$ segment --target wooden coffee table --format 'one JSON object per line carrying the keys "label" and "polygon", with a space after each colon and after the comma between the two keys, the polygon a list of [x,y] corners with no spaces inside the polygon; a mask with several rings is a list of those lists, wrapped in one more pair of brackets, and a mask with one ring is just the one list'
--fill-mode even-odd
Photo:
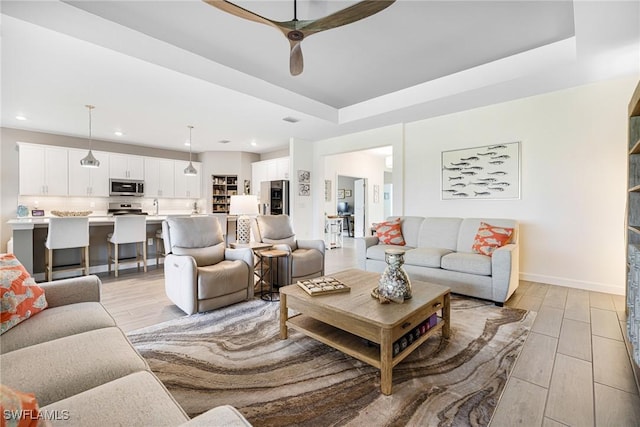
{"label": "wooden coffee table", "polygon": [[[412,280],[413,297],[402,304],[379,304],[371,295],[372,288],[377,287],[380,274],[353,269],[330,275],[352,288],[350,292],[310,296],[296,284],[280,288],[280,339],[287,339],[289,327],[379,369],[381,373],[381,392],[386,395],[392,394],[392,369],[431,336],[440,330],[446,339],[450,334],[450,289],[444,286]],[[439,313],[437,324],[416,339],[397,355],[393,355],[393,344],[424,323],[433,313]],[[289,308],[299,313],[289,317]],[[379,345],[367,345],[366,340]]]}

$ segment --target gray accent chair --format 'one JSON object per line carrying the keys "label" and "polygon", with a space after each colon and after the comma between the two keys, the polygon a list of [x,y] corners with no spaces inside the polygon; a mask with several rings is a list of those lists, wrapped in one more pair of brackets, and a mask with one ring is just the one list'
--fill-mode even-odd
{"label": "gray accent chair", "polygon": [[163,223],[163,236],[166,255],[164,264],[165,278],[165,291],[170,300],[186,313],[191,314],[208,311],[253,298],[254,292],[254,281],[253,252],[249,249],[229,249],[225,247],[222,229],[216,217],[209,216],[167,218]]}
{"label": "gray accent chair", "polygon": [[291,255],[278,261],[278,273],[277,286],[284,286],[300,280],[323,276],[325,263],[325,240],[297,240],[290,217],[286,215],[260,215],[252,221],[253,240],[260,242],[273,244],[275,249],[286,250]]}

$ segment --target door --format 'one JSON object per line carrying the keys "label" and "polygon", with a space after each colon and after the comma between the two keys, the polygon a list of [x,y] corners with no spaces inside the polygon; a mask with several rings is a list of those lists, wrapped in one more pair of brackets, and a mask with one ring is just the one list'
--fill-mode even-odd
{"label": "door", "polygon": [[366,201],[366,179],[358,179],[354,181],[354,237],[366,237],[365,231]]}

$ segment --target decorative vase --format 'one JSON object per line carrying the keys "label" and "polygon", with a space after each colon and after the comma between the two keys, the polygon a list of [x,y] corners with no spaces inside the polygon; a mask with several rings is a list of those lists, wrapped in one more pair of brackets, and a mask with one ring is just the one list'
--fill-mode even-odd
{"label": "decorative vase", "polygon": [[403,268],[404,260],[404,250],[394,249],[387,249],[385,252],[385,261],[387,265],[379,280],[378,292],[380,296],[397,303],[402,303],[403,301],[412,297],[412,293],[410,280],[406,272]]}

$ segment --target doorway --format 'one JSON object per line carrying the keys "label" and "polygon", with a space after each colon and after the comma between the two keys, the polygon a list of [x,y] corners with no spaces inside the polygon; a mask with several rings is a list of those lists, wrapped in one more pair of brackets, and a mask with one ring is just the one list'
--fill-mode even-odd
{"label": "doorway", "polygon": [[343,226],[349,237],[364,237],[367,215],[367,196],[367,178],[342,175],[337,175],[336,181],[338,184],[336,190],[337,214],[346,217]]}

